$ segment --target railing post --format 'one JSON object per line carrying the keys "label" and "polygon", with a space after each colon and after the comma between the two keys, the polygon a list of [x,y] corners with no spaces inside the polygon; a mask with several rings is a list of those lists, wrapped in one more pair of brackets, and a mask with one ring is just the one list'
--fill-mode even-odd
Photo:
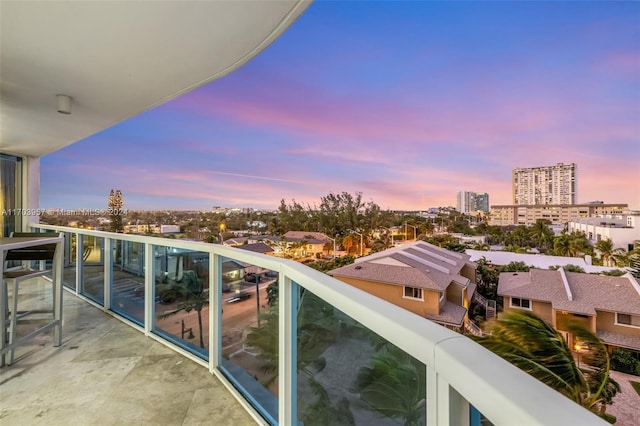
{"label": "railing post", "polygon": [[426,402],[425,406],[426,410],[426,426],[434,426],[438,425],[438,418],[437,414],[438,410],[437,385],[437,374],[431,366],[426,365]]}
{"label": "railing post", "polygon": [[[62,321],[63,299],[63,284],[64,262],[64,238],[63,241],[57,243],[56,249],[52,263],[52,274],[54,297],[54,318],[58,321],[54,327],[54,347],[59,347],[62,343]],[[16,315],[15,311],[12,315]]]}
{"label": "railing post", "polygon": [[149,336],[152,331],[154,323],[155,299],[155,268],[154,245],[149,243],[144,243],[144,323],[145,335]]}
{"label": "railing post", "polygon": [[76,232],[76,269],[75,273],[76,277],[75,284],[75,294],[78,295],[81,291],[83,285],[84,269],[84,235]]}
{"label": "railing post", "polygon": [[103,306],[105,310],[110,310],[111,296],[112,275],[113,269],[113,256],[112,247],[113,239],[105,237],[104,240],[104,260],[103,264],[104,268],[104,297]]}
{"label": "railing post", "polygon": [[280,272],[278,289],[279,309],[279,371],[279,417],[278,421],[280,425],[297,425],[297,333],[297,284],[284,274]]}
{"label": "railing post", "polygon": [[221,349],[222,321],[221,297],[222,291],[222,256],[209,252],[209,280],[207,284],[209,288],[209,346],[209,369],[211,373],[219,367]]}
{"label": "railing post", "polygon": [[427,375],[427,402],[426,406],[427,412],[427,425],[469,426],[470,422],[470,406],[467,400],[464,398],[441,377],[433,368],[427,365],[426,367]]}

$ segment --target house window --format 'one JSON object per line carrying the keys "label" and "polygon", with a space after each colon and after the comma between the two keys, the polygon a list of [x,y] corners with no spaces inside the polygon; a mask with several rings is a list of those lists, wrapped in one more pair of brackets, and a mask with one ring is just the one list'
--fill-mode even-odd
{"label": "house window", "polygon": [[640,328],[640,316],[626,314],[616,313],[616,322],[615,320],[616,325],[622,325],[627,326],[636,327]]}
{"label": "house window", "polygon": [[421,288],[408,287],[404,287],[404,298],[423,300],[423,293]]}
{"label": "house window", "polygon": [[512,297],[510,301],[510,307],[512,307],[526,309],[530,310],[531,308],[531,303],[530,299],[517,298],[513,297]]}

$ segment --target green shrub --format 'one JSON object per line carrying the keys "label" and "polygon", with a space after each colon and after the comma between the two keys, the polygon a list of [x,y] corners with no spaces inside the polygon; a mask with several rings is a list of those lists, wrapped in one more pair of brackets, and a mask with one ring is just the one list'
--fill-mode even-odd
{"label": "green shrub", "polygon": [[614,370],[630,374],[636,375],[640,375],[640,361],[636,360],[632,352],[626,349],[619,348],[615,348],[611,354],[611,368]]}

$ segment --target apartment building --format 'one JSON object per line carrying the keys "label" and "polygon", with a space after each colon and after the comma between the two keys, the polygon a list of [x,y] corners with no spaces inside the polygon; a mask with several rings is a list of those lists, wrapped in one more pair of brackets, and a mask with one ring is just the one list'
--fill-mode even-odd
{"label": "apartment building", "polygon": [[616,215],[620,215],[628,209],[628,204],[623,203],[617,204],[590,203],[588,204],[551,204],[543,205],[539,204],[535,205],[495,205],[491,207],[489,220],[489,224],[499,226],[526,225],[528,226],[534,224],[537,220],[542,219],[548,220],[553,225],[564,225],[573,220],[577,219],[597,216]]}
{"label": "apartment building", "polygon": [[556,204],[575,204],[577,201],[577,165],[574,163],[567,164],[559,163],[553,166],[545,166],[529,168],[516,168],[512,170],[512,178],[513,200],[514,204],[521,205]]}
{"label": "apartment building", "polygon": [[621,248],[628,251],[632,250],[634,245],[634,241],[640,241],[640,213],[633,215],[625,215],[615,216],[609,215],[605,216],[574,219],[568,223],[568,230],[571,232],[576,231],[584,233],[591,243],[594,244],[603,239],[608,239],[612,241],[613,247],[615,249]]}
{"label": "apartment building", "polygon": [[356,260],[354,264],[331,270],[328,274],[344,282],[412,312],[417,315],[450,328],[461,328],[467,318],[467,309],[476,287],[476,264],[469,261],[469,255],[449,251],[425,242],[419,241],[398,247],[385,250]]}
{"label": "apartment building", "polygon": [[177,225],[168,225],[146,224],[133,224],[131,225],[124,225],[123,227],[125,233],[133,233],[137,234],[148,233],[160,234],[179,233],[181,228]]}
{"label": "apartment building", "polygon": [[468,191],[459,191],[457,195],[457,210],[462,213],[471,213],[480,211],[489,213],[489,195],[486,193],[480,193]]}
{"label": "apartment building", "polygon": [[504,297],[504,313],[514,310],[530,310],[562,333],[572,348],[576,343],[566,326],[570,321],[578,321],[600,337],[610,347],[621,347],[640,352],[640,284],[630,273],[620,277],[567,272],[562,269],[556,271],[550,270],[532,269],[528,272],[506,272],[499,275],[498,295]]}

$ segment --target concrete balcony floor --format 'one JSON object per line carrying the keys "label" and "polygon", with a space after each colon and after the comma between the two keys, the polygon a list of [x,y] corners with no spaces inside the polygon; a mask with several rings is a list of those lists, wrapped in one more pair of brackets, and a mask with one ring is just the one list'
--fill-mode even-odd
{"label": "concrete balcony floor", "polygon": [[[197,425],[205,424],[224,425],[255,425],[256,423],[226,388],[204,368],[71,294],[64,292],[63,345],[54,349],[52,330],[35,337],[30,344],[17,349],[14,364],[0,368],[0,423],[4,425]],[[43,280],[30,280],[21,285],[21,309],[26,306],[33,308],[50,300],[51,285]]]}

